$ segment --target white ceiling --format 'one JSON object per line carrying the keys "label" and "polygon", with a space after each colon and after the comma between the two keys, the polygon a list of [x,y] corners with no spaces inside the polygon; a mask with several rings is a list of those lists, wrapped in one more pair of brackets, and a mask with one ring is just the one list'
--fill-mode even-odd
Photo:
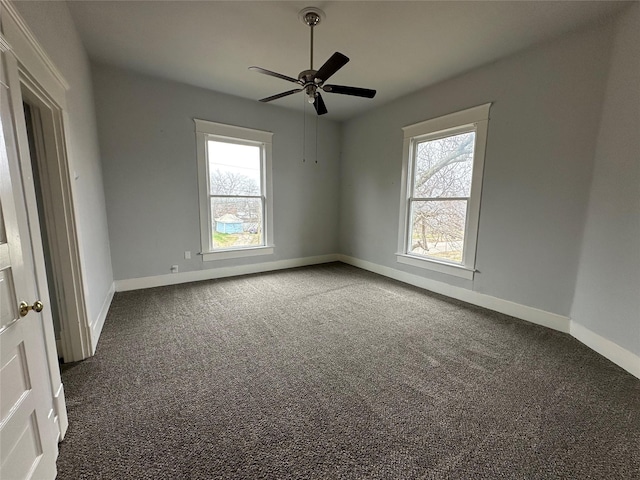
{"label": "white ceiling", "polygon": [[[378,93],[374,100],[327,93],[323,95],[331,119],[343,120],[404,95],[566,32],[609,17],[624,7],[625,2],[595,1],[432,2],[428,1],[310,1],[121,1],[69,1],[68,5],[90,56],[93,60],[245,98],[257,99],[295,88],[291,83],[249,71],[247,67],[255,65],[293,77],[309,67],[309,28],[298,19],[298,12],[309,5],[321,8],[327,16],[315,30],[314,68],[318,68],[335,50],[344,53],[352,60],[331,78],[330,83],[377,89]],[[305,95],[297,94],[272,102],[285,107],[302,109]]]}

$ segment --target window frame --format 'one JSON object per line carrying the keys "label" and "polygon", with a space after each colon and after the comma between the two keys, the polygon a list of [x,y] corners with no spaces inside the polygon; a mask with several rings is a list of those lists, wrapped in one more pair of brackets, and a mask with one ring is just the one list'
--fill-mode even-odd
{"label": "window frame", "polygon": [[[399,263],[427,269],[463,278],[473,280],[475,271],[476,251],[485,155],[489,116],[491,103],[482,105],[403,127],[404,136],[399,231],[396,258]],[[411,223],[411,204],[418,199],[412,197],[414,184],[415,152],[417,143],[455,135],[475,130],[473,169],[470,193],[468,199],[463,246],[463,258],[461,263],[447,261],[410,253],[409,248]]]}
{"label": "window frame", "polygon": [[[198,173],[198,182],[201,238],[201,254],[204,261],[208,261],[274,254],[273,235],[273,221],[272,178],[272,132],[263,131],[197,119],[193,119],[196,126],[196,138]],[[211,213],[211,200],[207,140],[212,140],[241,145],[259,146],[261,154],[261,191],[259,196],[252,196],[261,198],[263,206],[263,244],[256,246],[246,246],[221,249],[213,249],[212,242],[213,229]]]}

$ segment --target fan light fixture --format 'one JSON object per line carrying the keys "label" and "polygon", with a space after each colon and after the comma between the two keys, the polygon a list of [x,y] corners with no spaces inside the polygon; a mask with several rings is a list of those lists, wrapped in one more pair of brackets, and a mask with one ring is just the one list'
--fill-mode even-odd
{"label": "fan light fixture", "polygon": [[323,11],[314,7],[307,7],[299,12],[298,16],[310,29],[310,69],[301,71],[297,79],[255,66],[248,67],[250,70],[298,84],[299,88],[294,89],[258,100],[264,103],[291,95],[304,90],[308,102],[313,105],[318,115],[323,115],[328,112],[319,90],[330,93],[371,98],[375,97],[376,91],[369,89],[339,85],[325,85],[326,81],[349,61],[348,57],[339,52],[335,52],[318,70],[313,70],[313,53],[314,29],[325,16]]}

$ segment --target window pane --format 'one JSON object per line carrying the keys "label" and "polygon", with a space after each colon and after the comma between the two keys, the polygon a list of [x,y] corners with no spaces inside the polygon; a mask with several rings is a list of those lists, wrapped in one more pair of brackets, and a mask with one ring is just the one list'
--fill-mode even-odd
{"label": "window pane", "polygon": [[210,185],[210,195],[260,195],[260,177],[260,150],[260,146],[243,145],[210,140],[207,142],[208,148],[208,154]]}
{"label": "window pane", "polygon": [[413,254],[426,256],[457,263],[462,263],[467,200],[446,200],[444,201],[414,201],[411,205],[411,239],[408,251]]}
{"label": "window pane", "polygon": [[421,198],[456,197],[469,197],[470,193],[473,167],[473,155],[475,139],[475,131],[433,140],[416,143],[416,147],[414,192],[413,197]]}
{"label": "window pane", "polygon": [[212,245],[214,249],[221,249],[263,245],[263,223],[262,200],[258,198],[221,198],[211,197],[212,226]]}

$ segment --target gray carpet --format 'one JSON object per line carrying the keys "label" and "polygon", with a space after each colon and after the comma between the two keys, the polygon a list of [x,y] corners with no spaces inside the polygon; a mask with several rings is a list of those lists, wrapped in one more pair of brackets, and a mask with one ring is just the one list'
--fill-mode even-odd
{"label": "gray carpet", "polygon": [[339,263],[327,265],[115,294],[95,357],[63,368],[70,424],[58,461],[59,479],[430,479],[434,478],[597,479],[640,478],[640,381],[565,334],[445,298]]}

